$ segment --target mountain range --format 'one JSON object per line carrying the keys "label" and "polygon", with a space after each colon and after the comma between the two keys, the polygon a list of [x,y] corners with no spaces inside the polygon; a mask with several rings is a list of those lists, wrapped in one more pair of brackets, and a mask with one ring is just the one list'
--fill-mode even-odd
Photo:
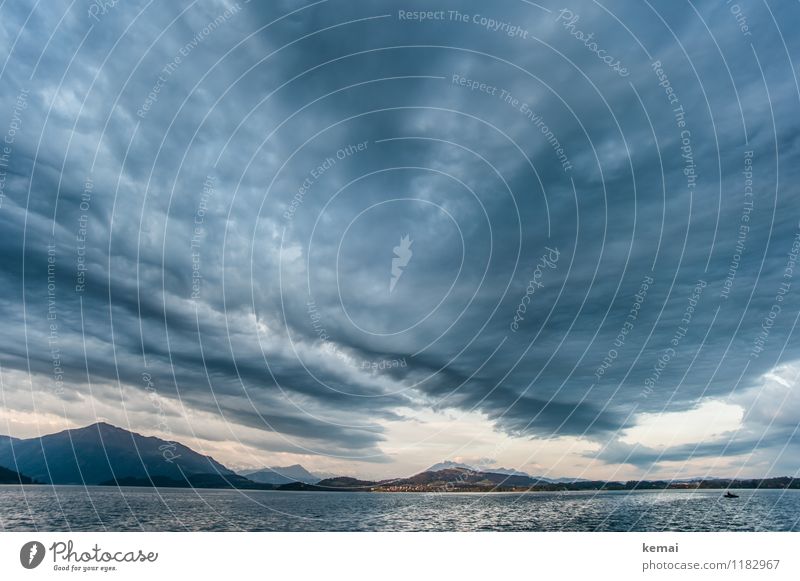
{"label": "mountain range", "polygon": [[0,484],[25,483],[106,485],[258,489],[271,489],[294,483],[315,484],[333,475],[313,474],[300,465],[264,468],[238,474],[209,456],[203,455],[180,443],[150,436],[145,436],[102,422],[85,427],[67,430],[34,438],[23,439],[0,435]]}
{"label": "mountain range", "polygon": [[21,439],[6,437],[0,438],[0,465],[19,472],[42,483],[65,484],[98,484],[120,478],[144,478],[160,476],[184,481],[186,475],[204,473],[230,475],[235,473],[209,456],[202,455],[182,444],[142,435],[101,422],[82,428],[67,430],[35,438]]}
{"label": "mountain range", "polygon": [[441,462],[414,476],[377,481],[367,481],[345,476],[314,474],[300,465],[267,467],[238,474],[209,456],[201,454],[180,443],[143,435],[101,422],[89,426],[27,439],[0,436],[0,484],[68,484],[212,488],[230,488],[250,490],[326,491],[428,492],[602,490],[724,488],[800,488],[800,479],[785,477],[762,479],[720,479],[702,478],[667,481],[640,481],[615,482],[565,478],[554,479],[531,475],[514,469],[476,467],[452,461]]}
{"label": "mountain range", "polygon": [[288,484],[292,482],[299,482],[307,484],[315,484],[322,480],[325,476],[313,474],[300,465],[296,464],[291,466],[279,467],[269,467],[262,469],[242,472],[242,475],[256,482],[275,485],[279,485]]}
{"label": "mountain range", "polygon": [[529,474],[520,470],[500,467],[477,467],[472,465],[451,461],[444,461],[433,465],[425,470],[425,472],[436,472],[451,469],[461,469],[476,472],[482,472],[505,475],[526,477],[538,482],[558,483],[571,482],[584,482],[588,480],[580,478],[552,478]]}
{"label": "mountain range", "polygon": [[533,476],[517,470],[501,468],[489,469],[451,461],[443,461],[412,477],[375,482],[328,474],[314,474],[298,464],[287,466],[274,466],[237,473],[210,457],[200,454],[180,443],[142,435],[102,422],[90,426],[27,439],[0,436],[0,465],[12,471],[4,477],[10,482],[20,482],[20,478],[50,484],[74,484],[177,487],[182,486],[254,489],[321,490],[361,490],[378,487],[437,488],[525,487],[555,482],[550,479]]}

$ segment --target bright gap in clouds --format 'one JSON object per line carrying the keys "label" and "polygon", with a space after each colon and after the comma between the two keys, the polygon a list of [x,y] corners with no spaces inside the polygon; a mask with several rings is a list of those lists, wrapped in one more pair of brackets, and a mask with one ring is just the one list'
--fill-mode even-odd
{"label": "bright gap in clouds", "polygon": [[741,427],[745,411],[741,406],[718,400],[709,400],[690,410],[673,412],[641,414],[636,425],[624,431],[620,441],[626,444],[646,446],[652,448],[666,448],[674,446],[718,440]]}

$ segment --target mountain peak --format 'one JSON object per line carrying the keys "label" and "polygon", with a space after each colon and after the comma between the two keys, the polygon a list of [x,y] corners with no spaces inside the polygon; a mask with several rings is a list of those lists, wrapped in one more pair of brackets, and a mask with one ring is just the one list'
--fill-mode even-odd
{"label": "mountain peak", "polygon": [[120,431],[118,430],[128,431],[123,428],[116,426],[105,421],[99,421],[92,424],[88,425],[83,428],[77,428],[80,429],[89,429],[93,428],[97,429],[101,431]]}
{"label": "mountain peak", "polygon": [[275,485],[287,484],[293,482],[300,482],[308,484],[315,484],[321,480],[320,476],[312,473],[299,464],[287,466],[274,466],[247,472],[243,474],[253,480],[260,483],[277,484]]}
{"label": "mountain peak", "polygon": [[466,464],[448,460],[446,460],[435,464],[426,469],[424,472],[437,472],[442,470],[457,469],[467,470],[475,472],[479,471],[476,467]]}

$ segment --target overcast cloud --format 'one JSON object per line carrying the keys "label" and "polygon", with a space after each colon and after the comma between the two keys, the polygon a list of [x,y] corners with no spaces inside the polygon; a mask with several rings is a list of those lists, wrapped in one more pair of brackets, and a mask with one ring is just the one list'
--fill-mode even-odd
{"label": "overcast cloud", "polygon": [[[724,2],[569,3],[395,2],[123,2],[101,11],[88,2],[6,3],[0,19],[0,129],[7,139],[0,213],[0,361],[7,418],[16,411],[60,415],[73,425],[93,421],[87,393],[113,408],[147,409],[148,378],[171,412],[164,423],[137,419],[126,426],[146,434],[186,425],[207,442],[243,439],[254,448],[350,461],[393,474],[426,453],[424,441],[392,441],[392,427],[438,414],[474,412],[501,437],[531,443],[530,453],[501,460],[525,465],[542,446],[571,438],[588,446],[578,457],[646,472],[699,459],[740,458],[745,473],[796,473],[798,448],[796,402],[800,347],[795,335],[800,284],[794,262],[800,241],[798,42],[798,4],[740,1],[747,31]],[[711,401],[741,408],[739,427],[689,444],[632,443],[622,436],[651,414],[690,412]],[[421,9],[443,11],[421,23],[408,14]]]}

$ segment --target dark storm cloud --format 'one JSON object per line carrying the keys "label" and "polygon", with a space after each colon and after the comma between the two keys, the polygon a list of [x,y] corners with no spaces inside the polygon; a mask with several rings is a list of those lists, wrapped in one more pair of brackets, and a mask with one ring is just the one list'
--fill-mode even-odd
{"label": "dark storm cloud", "polygon": [[[790,336],[798,301],[788,295],[758,357],[752,348],[773,306],[797,229],[798,90],[788,57],[798,46],[787,29],[785,49],[768,10],[747,5],[753,36],[744,36],[726,7],[709,1],[692,6],[611,4],[616,20],[594,3],[575,2],[572,28],[566,14],[512,1],[489,7],[477,2],[446,2],[439,8],[469,15],[468,21],[412,22],[397,13],[425,8],[424,4],[328,2],[306,8],[294,3],[147,6],[144,2],[121,2],[95,22],[76,6],[63,19],[38,14],[21,29],[28,10],[17,7],[0,24],[7,39],[20,35],[6,61],[1,105],[9,118],[21,89],[30,91],[11,158],[0,217],[3,230],[1,364],[53,378],[52,346],[58,346],[69,394],[91,377],[140,387],[144,369],[159,375],[164,393],[243,425],[273,430],[322,453],[377,455],[385,421],[399,420],[399,408],[455,408],[480,410],[500,429],[515,435],[584,435],[623,450],[613,434],[635,422],[638,412],[680,411],[748,387],[779,362],[800,358]],[[723,292],[743,222],[744,159],[753,152],[754,205],[730,292]],[[760,439],[747,437],[730,446],[670,450],[671,458],[744,452]],[[573,34],[590,32],[603,50],[624,62],[629,75],[619,76]],[[409,234],[413,253],[390,295],[392,251]],[[629,335],[618,341],[644,280],[652,280]],[[485,28],[476,14],[528,31],[524,38]],[[647,449],[627,460],[609,451],[605,459],[643,464],[658,460]],[[774,7],[777,22],[789,22],[796,8]],[[84,284],[77,293],[79,249],[87,264]],[[485,85],[474,91],[453,82],[453,74]],[[762,446],[785,444],[787,433],[776,430]],[[536,288],[523,314],[518,309],[529,288]],[[536,269],[553,248],[559,259]],[[48,296],[48,274],[56,280],[55,298]],[[57,323],[56,343],[48,340],[52,320]],[[664,79],[678,97],[671,104]],[[57,319],[46,318],[54,299]]]}

